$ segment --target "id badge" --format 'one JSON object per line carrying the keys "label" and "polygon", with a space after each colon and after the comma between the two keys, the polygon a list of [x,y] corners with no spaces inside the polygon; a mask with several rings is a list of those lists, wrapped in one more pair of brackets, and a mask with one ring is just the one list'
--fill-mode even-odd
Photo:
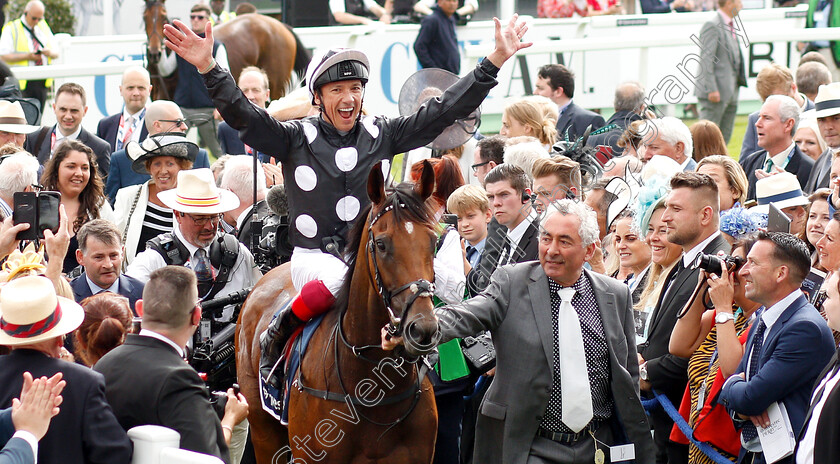
{"label": "id badge", "polygon": [[610,456],[611,462],[618,462],[627,461],[635,459],[635,448],[633,443],[617,446],[613,446],[609,447],[610,452]]}

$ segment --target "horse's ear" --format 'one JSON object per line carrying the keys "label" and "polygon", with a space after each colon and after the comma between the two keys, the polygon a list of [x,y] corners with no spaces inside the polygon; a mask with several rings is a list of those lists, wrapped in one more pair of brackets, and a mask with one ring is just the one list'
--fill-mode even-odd
{"label": "horse's ear", "polygon": [[381,167],[382,163],[378,162],[371,170],[368,179],[367,189],[369,198],[375,206],[376,205],[380,204],[386,199],[385,190],[384,179]]}
{"label": "horse's ear", "polygon": [[414,189],[417,194],[424,200],[428,199],[432,194],[434,190],[435,184],[434,170],[430,162],[424,159],[420,179],[420,181],[416,184]]}

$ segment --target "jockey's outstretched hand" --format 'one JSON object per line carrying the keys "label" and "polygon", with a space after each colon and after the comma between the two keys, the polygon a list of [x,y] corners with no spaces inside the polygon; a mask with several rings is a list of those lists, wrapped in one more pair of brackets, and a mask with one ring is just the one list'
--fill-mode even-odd
{"label": "jockey's outstretched hand", "polygon": [[501,68],[504,63],[517,52],[532,45],[530,42],[521,42],[528,28],[524,21],[517,23],[518,15],[515,13],[503,29],[499,19],[494,17],[495,31],[495,50],[487,57],[496,67]]}
{"label": "jockey's outstretched hand", "polygon": [[212,50],[214,41],[212,31],[212,24],[208,21],[205,28],[205,37],[203,38],[194,33],[189,26],[179,20],[175,20],[170,24],[164,25],[164,35],[167,37],[165,42],[167,47],[172,50],[188,62],[194,65],[200,71],[208,69],[213,62]]}

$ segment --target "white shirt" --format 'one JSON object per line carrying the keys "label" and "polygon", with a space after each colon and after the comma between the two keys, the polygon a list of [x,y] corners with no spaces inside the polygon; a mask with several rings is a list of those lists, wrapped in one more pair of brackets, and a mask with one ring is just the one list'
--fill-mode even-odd
{"label": "white shirt", "polygon": [[106,289],[100,287],[93,282],[85,272],[85,278],[87,282],[90,289],[92,295],[95,295],[101,292],[105,291],[109,291],[116,294],[119,294],[118,289],[119,291],[119,279],[115,280],[115,281],[110,287]]}
{"label": "white shirt", "polygon": [[779,153],[772,155],[768,152],[765,159],[765,166],[767,158],[772,159],[773,165],[778,166],[783,169],[785,168],[788,162],[788,157],[790,153],[794,150],[795,142],[793,142],[786,148]]}
{"label": "white shirt", "polygon": [[684,268],[688,269],[692,264],[696,258],[698,254],[702,252],[702,251],[707,245],[722,233],[718,229],[716,231],[700,243],[687,252],[683,254],[683,264]]}
{"label": "white shirt", "polygon": [[[140,140],[140,135],[144,123],[145,113],[145,107],[133,114],[129,114],[125,106],[121,117],[124,124],[118,130],[115,142],[122,140],[129,129],[128,122],[133,116],[134,120],[131,127],[132,129],[131,137],[126,143],[130,141],[139,142]],[[122,148],[126,148],[124,144]]]}
{"label": "white shirt", "polygon": [[[814,390],[814,394],[825,386],[823,393],[820,399],[814,406],[811,417],[798,448],[795,461],[796,464],[814,464],[814,458],[815,436],[820,416],[828,398],[840,381],[840,370],[832,375],[831,372],[819,382]],[[812,396],[811,401],[815,399]]]}
{"label": "white shirt", "polygon": [[514,247],[518,247],[520,241],[538,213],[532,208],[528,215],[513,229],[507,231],[507,238],[510,242],[510,246],[507,252],[500,256],[498,264],[500,265],[508,264],[512,258],[512,254],[514,250]]}
{"label": "white shirt", "polygon": [[54,128],[55,142],[53,149],[57,147],[60,142],[65,139],[77,140],[82,128],[81,123],[78,128],[72,133],[70,135],[64,136],[59,129],[57,124]]}
{"label": "white shirt", "polygon": [[156,332],[152,331],[148,329],[141,329],[138,335],[157,339],[166,343],[175,349],[181,358],[185,358],[184,348],[179,346],[174,342],[168,338]]}
{"label": "white shirt", "polygon": [[[15,53],[33,52],[32,40],[28,32],[24,31],[27,40],[23,41],[29,46],[26,51],[19,51],[15,50],[15,26],[10,24],[13,21],[9,21],[9,27],[5,28],[4,34],[0,35],[0,55]],[[45,49],[53,50],[53,35],[49,28],[42,28],[37,25],[34,29],[36,36],[43,44]],[[25,21],[24,15],[20,18],[24,25],[28,27]],[[35,66],[35,61],[29,61],[28,66]],[[43,63],[46,64],[46,58]]]}

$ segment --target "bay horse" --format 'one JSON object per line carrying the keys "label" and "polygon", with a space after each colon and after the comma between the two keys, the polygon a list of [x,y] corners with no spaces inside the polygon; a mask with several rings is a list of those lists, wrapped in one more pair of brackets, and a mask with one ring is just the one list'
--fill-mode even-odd
{"label": "bay horse", "polygon": [[[267,326],[272,316],[295,292],[291,283],[288,263],[267,273],[257,284],[242,307],[235,341],[238,382],[250,405],[249,418],[252,439],[258,463],[292,462],[363,463],[432,463],[437,426],[437,413],[431,384],[414,356],[428,352],[433,345],[437,324],[432,303],[433,258],[437,226],[425,201],[434,190],[434,176],[431,164],[425,163],[420,182],[413,186],[402,184],[386,196],[380,164],[374,167],[368,179],[368,194],[372,203],[363,210],[348,242],[347,277],[334,306],[314,332],[290,392],[288,435],[282,425],[262,410],[257,376],[260,356],[259,335]],[[380,329],[391,322],[408,342],[404,352],[383,351],[380,347]]]}
{"label": "bay horse", "polygon": [[[304,47],[299,38],[289,26],[270,17],[258,14],[244,14],[213,28],[214,38],[225,45],[232,76],[237,80],[243,68],[250,66],[256,66],[264,70],[269,78],[270,96],[273,101],[284,96],[291,83],[293,71],[301,79],[312,56],[309,50]],[[172,99],[176,81],[172,82],[164,79],[176,79],[174,74],[169,78],[163,78],[157,71],[157,64],[160,58],[163,45],[163,25],[169,22],[164,0],[146,0],[143,16],[147,41],[147,67],[153,79],[152,99]]]}

